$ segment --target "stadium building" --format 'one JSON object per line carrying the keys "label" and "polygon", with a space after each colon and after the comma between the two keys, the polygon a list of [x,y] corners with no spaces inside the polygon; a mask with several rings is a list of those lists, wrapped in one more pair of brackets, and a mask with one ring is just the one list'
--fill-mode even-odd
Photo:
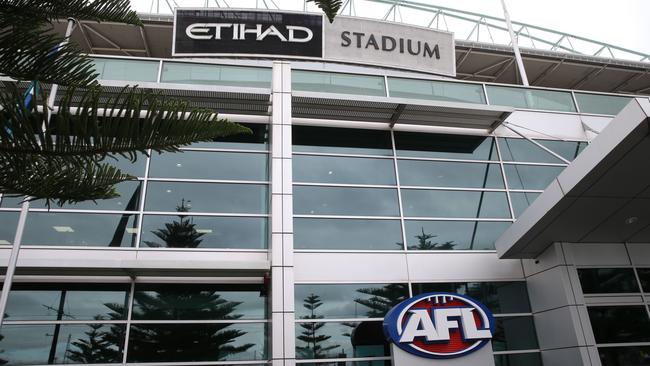
{"label": "stadium building", "polygon": [[[22,200],[5,196],[0,202],[0,254],[6,264],[17,231],[22,233],[21,249],[2,331],[0,359],[11,365],[77,364],[397,366],[381,327],[387,311],[402,300],[431,291],[466,294],[488,306],[497,322],[488,355],[497,366],[637,366],[650,364],[650,171],[647,167],[650,150],[650,59],[646,55],[515,21],[529,86],[522,86],[512,47],[487,40],[506,28],[500,19],[403,0],[372,0],[387,9],[383,21],[353,17],[353,1],[346,2],[342,14],[331,24],[318,13],[263,9],[195,8],[141,15],[144,28],[109,23],[78,22],[70,38],[93,56],[102,87],[110,94],[134,84],[216,110],[224,117],[250,127],[252,134],[190,145],[181,153],[153,153],[132,164],[118,158],[114,163],[139,179],[118,185],[121,198],[48,209],[37,202],[31,203],[25,225],[17,226]],[[468,37],[433,28],[455,19],[476,23]],[[410,11],[431,20],[427,27],[389,21]],[[428,360],[428,365],[452,365],[449,360]],[[67,24],[62,20],[54,29],[63,35]],[[460,357],[453,365],[470,365]]]}

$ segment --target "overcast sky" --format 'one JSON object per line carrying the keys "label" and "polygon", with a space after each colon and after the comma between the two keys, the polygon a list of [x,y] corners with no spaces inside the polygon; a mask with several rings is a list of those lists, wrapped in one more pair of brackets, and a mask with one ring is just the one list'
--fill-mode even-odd
{"label": "overcast sky", "polygon": [[[524,0],[506,0],[512,21],[518,21],[572,34],[650,54],[650,23],[647,19],[650,15],[650,0],[544,0],[540,1]],[[453,8],[500,17],[503,16],[500,0],[411,0],[418,2]],[[378,4],[364,4],[356,6],[357,16],[382,17],[387,7]],[[160,1],[161,11],[169,12],[166,1],[173,5],[173,0],[131,0],[136,11],[147,12],[152,8],[152,2]],[[302,0],[274,0],[282,9],[302,9]],[[263,0],[226,0],[231,7],[255,7],[256,1],[262,4]],[[415,19],[414,13],[409,13],[405,10],[402,14],[404,20],[413,23],[428,23],[427,18]],[[201,6],[205,0],[175,0],[181,6]],[[209,0],[210,6],[214,6],[216,0]],[[313,5],[308,9],[317,10]],[[359,4],[364,0],[355,0]],[[224,0],[217,0],[222,4]],[[272,0],[265,0],[270,4]]]}

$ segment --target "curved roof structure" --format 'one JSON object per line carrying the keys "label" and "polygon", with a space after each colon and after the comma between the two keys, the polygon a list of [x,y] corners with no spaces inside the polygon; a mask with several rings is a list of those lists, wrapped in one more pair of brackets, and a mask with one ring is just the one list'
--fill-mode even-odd
{"label": "curved roof structure", "polygon": [[[515,21],[513,24],[517,33],[528,78],[532,86],[632,94],[650,94],[650,55],[581,37]],[[501,18],[427,4],[410,0],[344,0],[341,14],[356,16],[358,9],[363,9],[363,16],[399,22],[406,20],[414,25],[431,27],[454,32],[456,40],[456,66],[458,79],[511,84],[520,84],[514,56],[505,24]],[[211,7],[256,8],[307,11],[318,11],[312,3],[308,5],[302,0],[240,0],[150,0],[133,3],[146,25],[143,29],[115,24],[84,22],[72,38],[90,53],[166,58],[171,57],[172,29],[172,10],[176,7]],[[56,31],[63,32],[64,24],[59,24]]]}

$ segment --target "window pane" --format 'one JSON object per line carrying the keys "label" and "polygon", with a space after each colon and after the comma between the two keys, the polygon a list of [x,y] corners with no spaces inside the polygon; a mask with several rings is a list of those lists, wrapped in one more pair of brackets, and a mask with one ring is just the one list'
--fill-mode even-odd
{"label": "window pane", "polygon": [[360,188],[321,187],[305,186],[294,186],[294,208],[295,214],[370,216],[396,216],[399,214],[396,189]]}
{"label": "window pane", "polygon": [[637,269],[637,272],[640,278],[642,288],[644,292],[650,292],[650,268],[645,268],[647,269]]}
{"label": "window pane", "polygon": [[367,321],[365,322],[325,323],[296,323],[296,358],[303,359],[346,358],[361,357],[390,356],[390,348],[383,334],[382,321]]}
{"label": "window pane", "polygon": [[441,162],[410,160],[398,160],[398,166],[400,177],[400,185],[405,186],[453,187],[476,188],[504,188],[503,180],[499,164],[465,163]]}
{"label": "window pane", "polygon": [[546,166],[505,164],[504,168],[510,189],[532,189],[543,190],[566,168],[561,166]]}
{"label": "window pane", "polygon": [[409,297],[408,285],[404,284],[329,284],[325,285],[309,284],[296,284],[295,289],[295,306],[297,319],[336,318],[340,319],[351,318],[382,318],[391,308]]}
{"label": "window pane", "polygon": [[574,160],[588,145],[586,142],[565,141],[555,140],[535,140],[537,142],[566,159],[570,161]]}
{"label": "window pane", "polygon": [[[85,201],[73,204],[66,204],[60,207],[52,203],[51,208],[79,209],[94,210],[139,211],[139,206],[141,191],[141,182],[137,181],[126,181],[115,185],[116,191],[120,196],[115,198],[92,201]],[[23,197],[21,197],[3,199],[3,207],[21,208],[22,203]],[[47,208],[43,199],[30,202],[30,208]]]}
{"label": "window pane", "polygon": [[132,324],[130,330],[130,338],[128,351],[127,362],[185,362],[218,361],[263,360],[267,359],[267,350],[266,325],[261,323],[242,324],[234,323],[223,323],[215,324],[197,323],[195,324]]}
{"label": "window pane", "polygon": [[515,216],[515,217],[519,217],[525,210],[541,193],[532,193],[528,192],[524,193],[520,192],[511,192],[510,195]]}
{"label": "window pane", "polygon": [[598,350],[602,366],[645,366],[650,364],[650,346],[644,346],[634,347],[630,346],[628,347],[599,347]]}
{"label": "window pane", "polygon": [[499,138],[499,142],[502,158],[505,161],[529,162],[544,163],[565,163],[554,156],[526,139],[512,138]]}
{"label": "window pane", "polygon": [[19,212],[0,212],[0,222],[2,222],[2,225],[0,225],[0,245],[10,245],[14,242],[15,234],[19,218]]}
{"label": "window pane", "polygon": [[243,184],[186,183],[172,182],[149,182],[148,185],[145,209],[152,211],[175,211],[182,206],[193,212],[245,213],[262,214],[267,213],[268,189],[267,185]]}
{"label": "window pane", "polygon": [[306,363],[297,363],[296,366],[391,366],[391,360],[369,360],[367,361],[342,361],[326,362],[310,363],[312,362]]}
{"label": "window pane", "polygon": [[581,113],[588,113],[612,115],[616,115],[630,102],[632,98],[607,95],[586,94],[580,93],[574,93]]}
{"label": "window pane", "polygon": [[292,126],[292,132],[293,148],[294,152],[323,152],[349,154],[359,154],[388,156],[392,155],[392,145],[390,133],[387,131],[321,127]]}
{"label": "window pane", "polygon": [[599,293],[636,293],[640,291],[632,268],[595,268],[593,269],[578,269],[578,274],[582,289],[584,294]]}
{"label": "window pane", "polygon": [[83,214],[61,213],[29,212],[27,219],[23,240],[24,245],[80,246],[129,247],[134,246],[137,230],[137,214]]}
{"label": "window pane", "polygon": [[520,313],[527,313],[531,311],[528,299],[528,295],[525,282],[522,281],[518,282],[481,282],[459,283],[425,283],[413,284],[413,291],[414,295],[431,292],[447,292],[460,294],[469,296],[479,301],[484,304],[495,314]]}
{"label": "window pane", "polygon": [[[8,324],[3,326],[2,331],[3,338],[0,342],[0,347],[3,351],[1,358],[11,365],[58,364],[83,363],[122,363],[125,326],[120,324],[103,325],[99,324],[51,325],[18,325]],[[91,348],[89,344],[98,345]]]}
{"label": "window pane", "polygon": [[358,184],[373,184],[392,185],[396,184],[394,169],[394,163],[392,159],[375,159],[315,156],[293,155],[293,174],[295,182],[341,183]]}
{"label": "window pane", "polygon": [[540,352],[534,353],[510,354],[502,354],[494,356],[495,362],[495,366],[542,366],[542,362]]}
{"label": "window pane", "polygon": [[247,67],[203,64],[199,64],[172,62],[164,62],[161,78],[161,82],[174,83],[212,85],[244,87],[271,88],[271,68]]}
{"label": "window pane", "polygon": [[361,75],[325,72],[293,70],[291,74],[292,78],[292,89],[298,91],[304,91],[360,95],[381,96],[386,96],[385,89],[384,80],[383,76]]}
{"label": "window pane", "polygon": [[95,71],[99,74],[98,79],[103,80],[119,80],[133,82],[139,81],[156,82],[158,73],[159,61],[133,60],[102,58],[92,58]]}
{"label": "window pane", "polygon": [[512,224],[509,222],[480,222],[458,221],[437,221],[405,220],[406,237],[409,250],[495,250],[494,241]]}
{"label": "window pane", "polygon": [[644,306],[618,306],[616,307],[589,307],[588,311],[595,338],[597,343],[650,342],[650,322],[648,315]]}
{"label": "window pane", "polygon": [[262,181],[268,180],[268,169],[267,154],[244,153],[206,152],[187,151],[180,153],[168,153],[152,156],[150,171],[150,177],[178,178],[207,179],[241,180]]}
{"label": "window pane", "polygon": [[509,218],[510,216],[505,193],[501,192],[446,191],[442,190],[425,190],[403,189],[402,194],[405,216],[421,217],[466,218]]}
{"label": "window pane", "polygon": [[491,105],[498,105],[511,106],[517,108],[559,111],[572,112],[576,112],[572,97],[570,92],[534,89],[506,87],[490,85],[486,85],[489,100]]}
{"label": "window pane", "polygon": [[349,249],[372,250],[399,250],[403,249],[400,220],[371,220],[349,219],[324,219],[294,218],[294,243],[296,249]]}
{"label": "window pane", "polygon": [[532,316],[522,316],[518,317],[502,317],[496,318],[496,328],[492,340],[492,347],[494,351],[517,350],[537,349],[538,345],[533,318]]}
{"label": "window pane", "polygon": [[388,77],[389,92],[391,97],[396,97],[412,99],[437,100],[446,101],[486,104],[485,98],[481,84],[470,84],[423,80],[394,78]]}
{"label": "window pane", "polygon": [[269,126],[266,124],[240,124],[250,129],[252,133],[248,134],[244,133],[223,137],[217,138],[210,142],[199,142],[191,144],[186,148],[202,148],[225,149],[259,150],[268,150],[269,134]]}
{"label": "window pane", "polygon": [[134,162],[124,157],[118,155],[116,156],[109,156],[102,160],[101,163],[105,163],[113,166],[119,169],[123,172],[137,177],[144,177],[145,171],[145,166],[148,158],[145,154],[139,153],[135,153],[136,159]]}
{"label": "window pane", "polygon": [[135,293],[132,318],[136,320],[217,320],[240,319],[266,319],[266,305],[265,297],[260,296],[263,285],[248,284],[227,285],[192,284],[137,284]]}
{"label": "window pane", "polygon": [[252,249],[263,249],[267,247],[267,219],[254,217],[215,217],[193,216],[170,216],[144,215],[141,247],[166,248],[229,248]]}
{"label": "window pane", "polygon": [[9,296],[6,313],[7,320],[91,320],[95,319],[120,320],[126,319],[129,285],[125,284],[28,284],[18,283],[13,285]]}
{"label": "window pane", "polygon": [[395,139],[396,151],[398,156],[422,157],[434,158],[457,159],[480,160],[498,160],[495,143],[493,137],[471,136],[440,134],[429,134],[409,132],[394,132]]}

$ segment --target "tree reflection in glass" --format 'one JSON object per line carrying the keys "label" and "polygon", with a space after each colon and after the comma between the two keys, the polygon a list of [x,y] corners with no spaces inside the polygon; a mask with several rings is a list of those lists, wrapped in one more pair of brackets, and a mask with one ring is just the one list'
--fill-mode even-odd
{"label": "tree reflection in glass", "polygon": [[[327,324],[317,322],[299,323],[302,330],[301,334],[297,336],[297,339],[305,343],[305,346],[297,346],[296,348],[299,353],[300,358],[317,359],[327,357],[328,352],[340,347],[338,344],[323,344],[331,338],[331,335],[319,334],[319,330]],[[303,306],[311,313],[300,318],[311,320],[324,318],[316,313],[316,309],[323,304],[319,295],[311,294],[303,300]]]}
{"label": "tree reflection in glass", "polygon": [[[418,243],[417,245],[408,245],[407,248],[409,250],[451,250],[457,245],[452,243],[454,241],[447,241],[443,243],[434,242],[430,239],[436,238],[438,235],[429,234],[424,232],[424,227],[421,228],[421,234],[413,236],[417,239]],[[396,246],[403,247],[403,243],[396,243]]]}
{"label": "tree reflection in glass", "polygon": [[[204,233],[199,233],[196,229],[196,224],[194,224],[191,218],[187,218],[187,215],[178,214],[179,221],[174,221],[170,223],[165,223],[165,228],[161,228],[151,232],[163,242],[159,243],[150,241],[144,241],[144,244],[150,247],[186,248],[196,248],[200,245],[202,241],[200,238],[206,234]],[[185,202],[184,198],[180,205],[175,208],[178,213],[189,212],[190,208],[190,201]]]}

